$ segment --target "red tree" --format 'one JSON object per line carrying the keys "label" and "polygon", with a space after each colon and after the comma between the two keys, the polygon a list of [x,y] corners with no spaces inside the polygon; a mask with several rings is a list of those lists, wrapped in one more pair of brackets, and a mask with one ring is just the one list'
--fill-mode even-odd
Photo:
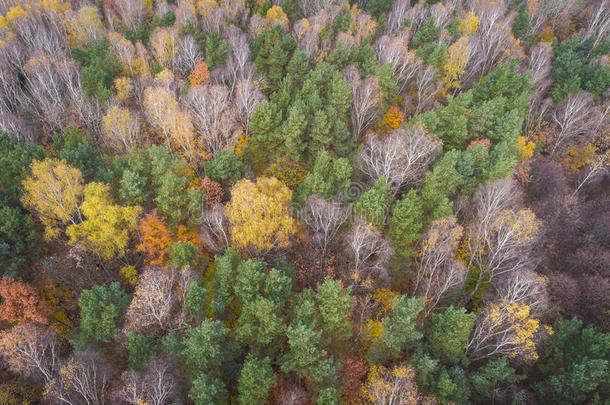
{"label": "red tree", "polygon": [[141,241],[136,250],[144,252],[148,255],[148,263],[152,265],[163,265],[167,259],[167,250],[172,242],[171,234],[165,223],[165,219],[157,215],[156,208],[150,214],[146,214],[141,220],[139,225],[139,229]]}
{"label": "red tree", "polygon": [[47,323],[48,309],[41,301],[35,289],[32,286],[6,276],[0,280],[0,294],[4,300],[0,305],[0,320],[11,322],[35,322],[43,324]]}

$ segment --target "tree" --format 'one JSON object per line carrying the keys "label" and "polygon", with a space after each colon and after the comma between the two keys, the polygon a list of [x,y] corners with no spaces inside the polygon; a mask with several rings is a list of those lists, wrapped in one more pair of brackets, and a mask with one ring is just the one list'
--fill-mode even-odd
{"label": "tree", "polygon": [[477,399],[482,403],[499,400],[509,399],[509,390],[512,384],[516,383],[522,380],[523,376],[516,374],[514,369],[509,365],[506,357],[499,357],[501,358],[491,360],[483,367],[479,369],[476,373],[471,374],[470,379],[473,392],[473,397]]}
{"label": "tree", "polygon": [[236,118],[236,111],[232,101],[230,91],[226,86],[220,85],[207,85],[203,86],[194,86],[190,88],[187,98],[187,105],[195,127],[197,131],[201,136],[201,141],[204,148],[211,156],[215,156],[219,151],[234,147],[236,140],[235,134]]}
{"label": "tree", "polygon": [[441,144],[438,140],[426,133],[422,126],[417,126],[407,129],[396,129],[392,133],[381,138],[374,136],[368,137],[363,151],[359,156],[359,169],[373,181],[383,176],[394,195],[398,194],[403,186],[410,182],[416,182],[425,172],[427,165],[435,159],[441,148]]}
{"label": "tree", "polygon": [[314,195],[324,196],[327,199],[331,199],[339,194],[342,194],[349,199],[356,197],[350,187],[351,183],[350,179],[353,171],[352,166],[346,158],[333,159],[328,151],[322,149],[317,155],[312,172],[308,174],[298,190],[296,198],[299,202],[305,202],[309,196]]}
{"label": "tree", "polygon": [[474,361],[495,356],[504,355],[514,358],[520,358],[524,360],[536,360],[538,357],[535,338],[540,326],[539,321],[531,317],[529,307],[525,304],[503,300],[487,304],[480,313],[466,347],[467,356]]}
{"label": "tree", "polygon": [[131,302],[125,313],[126,329],[140,333],[167,329],[171,323],[175,320],[175,312],[178,302],[173,290],[173,274],[167,270],[163,270],[152,268],[147,268],[140,276]]}
{"label": "tree", "polygon": [[460,307],[456,308],[451,306],[442,313],[434,313],[426,330],[426,340],[430,348],[430,352],[436,357],[451,365],[457,365],[457,364],[466,362],[465,351],[468,339],[475,322],[476,316],[474,313],[467,313],[465,309]]}
{"label": "tree", "polygon": [[608,355],[610,351],[610,334],[597,332],[593,324],[583,328],[580,320],[574,318],[570,320],[559,319],[554,326],[554,333],[544,338],[541,350],[544,360],[538,366],[544,376],[543,380],[533,384],[537,398],[548,398],[561,403],[572,404],[585,402],[589,399],[596,396],[605,380],[608,373]]}
{"label": "tree", "polygon": [[356,66],[351,65],[342,72],[350,84],[352,89],[352,106],[350,110],[350,115],[352,126],[352,133],[355,139],[359,139],[360,135],[366,131],[373,124],[379,113],[381,106],[381,93],[379,87],[378,79],[374,76],[368,76],[362,79]]}
{"label": "tree", "polygon": [[275,248],[283,248],[289,245],[290,237],[294,232],[294,220],[289,216],[288,204],[292,197],[292,192],[277,179],[260,177],[254,183],[246,179],[241,180],[234,185],[231,191],[232,197],[227,206],[227,216],[231,224],[231,241],[236,248],[251,249],[253,254],[259,255],[264,254]]}
{"label": "tree", "polygon": [[141,242],[137,247],[137,251],[145,252],[148,258],[148,263],[152,265],[163,265],[167,259],[168,249],[172,241],[172,236],[165,223],[165,218],[158,216],[155,208],[151,213],[147,214],[140,220],[138,228]]}
{"label": "tree", "polygon": [[369,349],[368,356],[371,360],[376,362],[388,360],[398,357],[402,353],[410,348],[422,338],[423,334],[416,320],[424,308],[424,303],[422,299],[414,298],[408,298],[405,295],[394,298],[391,308],[382,320],[383,328],[381,335],[375,340]]}
{"label": "tree", "polygon": [[11,323],[34,322],[42,324],[47,324],[49,311],[42,301],[34,288],[23,282],[4,276],[0,281],[0,296],[4,299],[0,305],[0,320],[6,321]]}
{"label": "tree", "polygon": [[425,303],[424,318],[428,317],[446,293],[463,282],[466,276],[466,269],[463,264],[453,259],[462,235],[462,228],[454,217],[448,217],[434,221],[420,244],[417,256],[417,274],[414,289],[415,294],[423,298]]}
{"label": "tree", "polygon": [[325,198],[317,196],[310,196],[301,211],[300,216],[303,222],[308,225],[312,232],[314,241],[321,251],[322,257],[326,256],[328,246],[333,243],[341,227],[345,222],[349,215],[349,207],[343,207],[340,200],[328,202]]}
{"label": "tree", "polygon": [[137,227],[137,218],[141,210],[140,206],[130,206],[124,207],[113,204],[110,195],[110,186],[103,183],[88,183],[84,190],[84,200],[81,207],[82,213],[86,218],[82,223],[70,225],[65,232],[70,238],[70,243],[81,243],[91,250],[99,254],[105,261],[115,257],[121,257],[125,255],[127,246]]}
{"label": "tree", "polygon": [[420,398],[415,380],[415,372],[411,366],[399,365],[390,370],[382,366],[373,365],[362,388],[362,393],[368,404],[377,405],[396,404],[405,405],[416,404],[420,402]]}
{"label": "tree", "polygon": [[116,150],[127,153],[141,145],[142,141],[141,136],[141,123],[138,116],[130,112],[130,110],[120,106],[116,105],[108,109],[103,119],[103,132],[109,145]]}
{"label": "tree", "polygon": [[216,182],[212,180],[206,175],[201,181],[199,185],[201,191],[205,194],[206,198],[206,208],[212,208],[220,204],[224,196],[224,192],[220,183]]}
{"label": "tree", "polygon": [[233,151],[221,151],[216,154],[212,160],[204,164],[204,169],[208,177],[212,180],[220,183],[226,186],[231,186],[236,182],[243,177],[246,168]]}
{"label": "tree", "polygon": [[414,250],[413,243],[419,239],[421,235],[420,233],[423,227],[423,219],[424,213],[421,198],[415,189],[411,189],[408,193],[403,194],[402,198],[394,203],[392,207],[391,214],[388,220],[388,235],[393,241],[393,249],[404,258],[409,258],[412,254]]}
{"label": "tree", "polygon": [[208,67],[204,60],[200,58],[196,62],[195,66],[188,77],[191,86],[195,86],[206,85],[209,81],[210,75]]}
{"label": "tree", "polygon": [[381,233],[365,220],[361,217],[358,217],[352,229],[347,235],[346,240],[347,248],[352,260],[352,268],[349,275],[351,283],[360,287],[371,288],[374,284],[375,278],[379,276],[382,280],[388,277],[387,270],[387,266],[392,255],[393,251],[388,241],[384,239]]}
{"label": "tree", "polygon": [[207,157],[206,152],[201,146],[201,140],[196,137],[194,127],[188,114],[183,111],[175,97],[171,94],[162,86],[145,88],[143,98],[143,108],[148,120],[164,139],[168,147],[181,153],[190,164],[194,166],[198,164]]}
{"label": "tree", "polygon": [[[414,52],[408,49],[408,39],[404,35],[390,36],[384,35],[379,38],[375,44],[375,48],[380,64],[390,64],[394,76],[397,80],[399,94],[403,94],[413,83],[416,76],[421,69],[423,64],[422,60],[416,57]],[[395,4],[400,7],[400,2]]]}
{"label": "tree", "polygon": [[446,91],[460,88],[460,79],[464,72],[469,59],[471,50],[468,44],[468,37],[461,37],[460,39],[451,45],[448,49],[448,55],[447,60],[443,68],[444,73],[443,74],[442,79],[445,84],[443,91]]}
{"label": "tree", "polygon": [[116,332],[122,321],[124,311],[130,303],[131,299],[130,295],[122,291],[118,282],[114,282],[108,286],[101,285],[97,285],[89,290],[84,290],[79,299],[79,304],[81,316],[80,327],[80,337],[85,342],[110,342],[116,338]]}
{"label": "tree", "polygon": [[124,372],[120,379],[120,386],[112,393],[112,399],[121,401],[121,403],[132,405],[136,405],[144,403],[158,405],[168,405],[179,400],[179,384],[177,378],[174,376],[166,359],[159,357],[150,362],[144,373],[139,373],[135,371]]}
{"label": "tree", "polygon": [[265,404],[270,390],[276,383],[276,378],[271,367],[270,359],[267,357],[263,359],[259,359],[249,354],[244,363],[240,376],[238,384],[238,402],[242,405],[250,404],[257,405],[261,405]]}
{"label": "tree", "polygon": [[51,328],[45,330],[40,326],[28,323],[22,323],[10,329],[6,329],[0,333],[0,346],[2,354],[1,356],[4,363],[10,371],[25,378],[34,376],[38,376],[42,378],[45,383],[52,379],[54,371],[59,360],[59,349],[56,345],[56,336],[55,331]]}
{"label": "tree", "polygon": [[36,260],[40,254],[40,230],[34,223],[30,216],[21,209],[16,207],[6,206],[0,207],[0,265],[2,268],[2,275],[16,276],[26,263]]}
{"label": "tree", "polygon": [[354,205],[354,209],[355,213],[364,217],[373,225],[378,229],[383,229],[388,213],[393,198],[386,180],[383,176],[377,179],[371,188],[363,193]]}
{"label": "tree", "polygon": [[77,353],[72,355],[60,365],[59,371],[55,376],[48,384],[45,391],[45,397],[48,401],[69,404],[78,404],[82,403],[97,404],[104,404],[106,399],[106,394],[113,372],[111,365],[97,352],[88,350],[83,352]]}
{"label": "tree", "polygon": [[192,382],[189,396],[198,404],[212,404],[222,400],[227,394],[225,385],[218,377],[224,362],[229,360],[230,348],[226,343],[227,330],[220,321],[214,321],[206,318],[197,328],[188,329],[184,346],[183,353]]}
{"label": "tree", "polygon": [[52,146],[56,153],[56,158],[67,161],[67,164],[81,171],[83,178],[87,181],[98,179],[102,179],[106,177],[106,166],[105,156],[101,154],[99,148],[91,142],[89,134],[73,126],[69,126],[62,134],[58,133],[54,134],[52,140]]}
{"label": "tree", "polygon": [[552,156],[559,151],[559,148],[568,141],[586,133],[590,129],[593,122],[591,118],[593,99],[591,95],[587,93],[581,92],[575,95],[569,95],[564,102],[561,103],[554,112],[552,117],[554,122],[558,128],[558,132],[551,151]]}
{"label": "tree", "polygon": [[327,277],[322,284],[318,284],[318,290],[316,296],[316,302],[320,316],[320,328],[323,338],[327,341],[326,346],[333,350],[341,349],[347,346],[349,340],[352,335],[352,326],[349,319],[354,302],[350,288],[343,288],[340,282]]}
{"label": "tree", "polygon": [[241,124],[245,134],[247,137],[249,134],[249,129],[252,116],[259,102],[264,101],[264,95],[254,84],[252,80],[242,79],[237,82],[235,89],[234,102],[237,108],[237,119]]}
{"label": "tree", "polygon": [[282,371],[286,373],[293,371],[299,376],[305,379],[316,392],[324,387],[332,386],[336,378],[337,366],[333,358],[328,356],[327,352],[323,349],[320,341],[321,337],[321,333],[300,321],[295,324],[288,325],[286,333],[290,350],[280,358],[280,364]]}
{"label": "tree", "polygon": [[77,223],[81,216],[79,208],[83,194],[83,179],[80,171],[67,165],[64,161],[53,159],[46,159],[42,161],[34,160],[31,166],[32,174],[23,181],[24,193],[22,197],[22,204],[36,213],[45,228],[45,238],[50,239],[58,236],[61,228],[69,223]]}
{"label": "tree", "polygon": [[223,206],[218,204],[210,208],[206,209],[203,213],[200,221],[201,225],[200,230],[200,235],[207,249],[214,253],[219,254],[225,251],[230,245],[230,239],[228,227],[228,221],[225,215],[225,210]]}

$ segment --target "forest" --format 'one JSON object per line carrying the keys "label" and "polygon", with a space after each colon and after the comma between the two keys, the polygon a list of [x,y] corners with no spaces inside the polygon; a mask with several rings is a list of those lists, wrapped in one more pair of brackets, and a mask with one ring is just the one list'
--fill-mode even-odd
{"label": "forest", "polygon": [[0,405],[302,405],[610,404],[610,0],[0,0]]}

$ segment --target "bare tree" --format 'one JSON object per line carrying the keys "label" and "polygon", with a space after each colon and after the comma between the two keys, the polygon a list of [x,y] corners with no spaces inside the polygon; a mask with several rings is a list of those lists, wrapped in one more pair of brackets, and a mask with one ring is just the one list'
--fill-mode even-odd
{"label": "bare tree", "polygon": [[344,76],[350,84],[352,89],[352,105],[350,109],[350,115],[352,126],[352,134],[354,139],[358,139],[363,132],[373,125],[379,113],[381,106],[381,93],[379,87],[378,79],[373,76],[369,76],[363,79],[361,79],[357,66],[354,64],[347,67],[343,73]]}
{"label": "bare tree", "polygon": [[547,282],[544,278],[533,271],[529,270],[524,270],[511,273],[500,281],[497,288],[499,297],[510,302],[521,303],[528,305],[532,314],[540,315],[548,309],[549,301],[546,288]]}
{"label": "bare tree", "polygon": [[203,57],[199,44],[191,35],[187,35],[182,38],[176,58],[175,68],[183,76],[187,76],[195,67],[198,60]]}
{"label": "bare tree", "polygon": [[234,100],[237,111],[236,117],[242,126],[245,134],[247,136],[249,132],[249,123],[253,113],[258,103],[264,99],[263,93],[256,87],[251,79],[242,79],[237,82],[235,89]]}
{"label": "bare tree", "polygon": [[58,348],[56,345],[56,337],[55,330],[51,328],[45,330],[42,327],[27,323],[23,323],[3,331],[0,334],[0,348],[2,363],[11,371],[25,378],[35,376],[40,376],[45,383],[52,379],[54,370],[58,361]]}
{"label": "bare tree", "polygon": [[596,178],[600,176],[608,173],[610,169],[610,151],[606,151],[605,153],[597,154],[592,160],[592,161],[585,165],[583,172],[579,178],[578,184],[572,195],[574,196],[579,192],[581,188],[588,184]]}
{"label": "bare tree", "polygon": [[412,83],[422,69],[423,61],[416,57],[414,52],[408,49],[409,31],[403,31],[397,36],[392,37],[385,35],[379,38],[375,45],[375,50],[378,56],[379,61],[382,65],[388,63],[392,66],[392,72],[397,79],[397,83],[399,88],[399,93],[403,93]]}
{"label": "bare tree", "polygon": [[403,24],[407,17],[407,13],[411,8],[411,0],[395,0],[390,11],[387,16],[385,27],[386,34],[393,35],[397,34],[402,28]]}
{"label": "bare tree", "polygon": [[462,235],[462,228],[457,222],[456,217],[447,217],[434,221],[429,230],[420,243],[417,256],[417,274],[414,289],[416,295],[425,298],[424,318],[428,317],[437,305],[445,293],[463,282],[466,276],[466,269],[463,264],[453,259]]}
{"label": "bare tree", "polygon": [[103,356],[97,352],[88,350],[74,354],[61,365],[61,372],[55,374],[54,379],[49,382],[45,390],[45,399],[54,404],[75,405],[104,405],[106,402],[106,393],[113,370],[111,366]]}
{"label": "bare tree", "polygon": [[195,86],[190,89],[188,94],[186,103],[193,120],[196,130],[201,136],[201,141],[207,152],[213,155],[231,145],[235,140],[234,132],[236,120],[234,108],[231,101],[229,89],[225,86],[221,85],[207,85],[203,86]]}
{"label": "bare tree", "polygon": [[403,186],[418,179],[425,171],[428,164],[435,158],[441,147],[441,142],[433,136],[428,134],[420,124],[407,129],[399,128],[381,139],[374,135],[367,138],[363,150],[358,159],[358,167],[373,181],[383,176],[394,194],[398,194]]}
{"label": "bare tree", "polygon": [[176,309],[177,301],[173,291],[173,271],[149,267],[144,271],[140,277],[136,287],[134,297],[126,312],[126,329],[141,332],[153,328],[163,330],[167,328],[173,320],[173,316]]}
{"label": "bare tree", "polygon": [[229,240],[228,221],[226,217],[225,218],[224,208],[220,203],[210,208],[206,209],[203,213],[201,220],[200,234],[207,248],[216,253],[222,253],[230,245]]}
{"label": "bare tree", "polygon": [[591,50],[593,49],[602,41],[610,36],[610,2],[607,0],[600,1],[598,7],[593,12],[587,24],[586,31],[586,35],[595,37]]}
{"label": "bare tree", "polygon": [[558,133],[553,145],[550,156],[554,156],[567,141],[587,133],[593,123],[592,116],[593,96],[585,92],[581,92],[575,95],[570,94],[565,101],[559,104],[553,114],[552,118],[558,129]]}
{"label": "bare tree", "polygon": [[430,105],[438,91],[443,86],[440,82],[436,80],[437,72],[435,66],[430,65],[424,69],[423,65],[418,71],[416,76],[417,96],[417,104],[415,114],[417,114],[421,112]]}
{"label": "bare tree", "polygon": [[177,380],[171,371],[167,360],[160,358],[155,358],[149,364],[144,374],[133,371],[124,372],[121,378],[121,383],[120,388],[113,393],[113,399],[121,404],[130,405],[139,405],[143,404],[158,405],[177,405],[181,403],[178,394],[178,385]]}
{"label": "bare tree", "polygon": [[350,281],[355,287],[368,288],[372,288],[374,283],[373,278],[379,278],[384,279],[388,278],[387,269],[388,262],[394,253],[388,241],[384,239],[381,233],[365,220],[361,217],[358,217],[351,231],[347,235],[346,240],[348,251],[352,260],[352,272],[350,275]]}
{"label": "bare tree", "polygon": [[329,202],[324,197],[316,196],[309,196],[300,213],[301,219],[311,230],[313,234],[313,239],[320,249],[322,253],[322,258],[326,257],[327,248],[333,241],[336,237],[340,228],[345,222],[349,216],[350,212],[350,207],[345,207],[337,200]]}
{"label": "bare tree", "polygon": [[532,262],[531,252],[538,233],[539,222],[530,210],[512,210],[520,202],[520,194],[513,180],[505,179],[498,179],[478,187],[473,197],[472,202],[474,213],[467,231],[466,246],[469,252],[468,269],[476,269],[477,278],[469,297],[473,296],[486,278],[491,283],[495,279],[508,273],[528,268]]}

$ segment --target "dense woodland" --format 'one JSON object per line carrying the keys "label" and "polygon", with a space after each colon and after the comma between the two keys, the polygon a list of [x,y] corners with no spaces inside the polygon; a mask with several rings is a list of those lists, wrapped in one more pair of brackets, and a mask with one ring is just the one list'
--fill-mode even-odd
{"label": "dense woodland", "polygon": [[94,405],[437,404],[608,404],[610,393],[610,0],[167,0],[0,0],[0,404]]}

